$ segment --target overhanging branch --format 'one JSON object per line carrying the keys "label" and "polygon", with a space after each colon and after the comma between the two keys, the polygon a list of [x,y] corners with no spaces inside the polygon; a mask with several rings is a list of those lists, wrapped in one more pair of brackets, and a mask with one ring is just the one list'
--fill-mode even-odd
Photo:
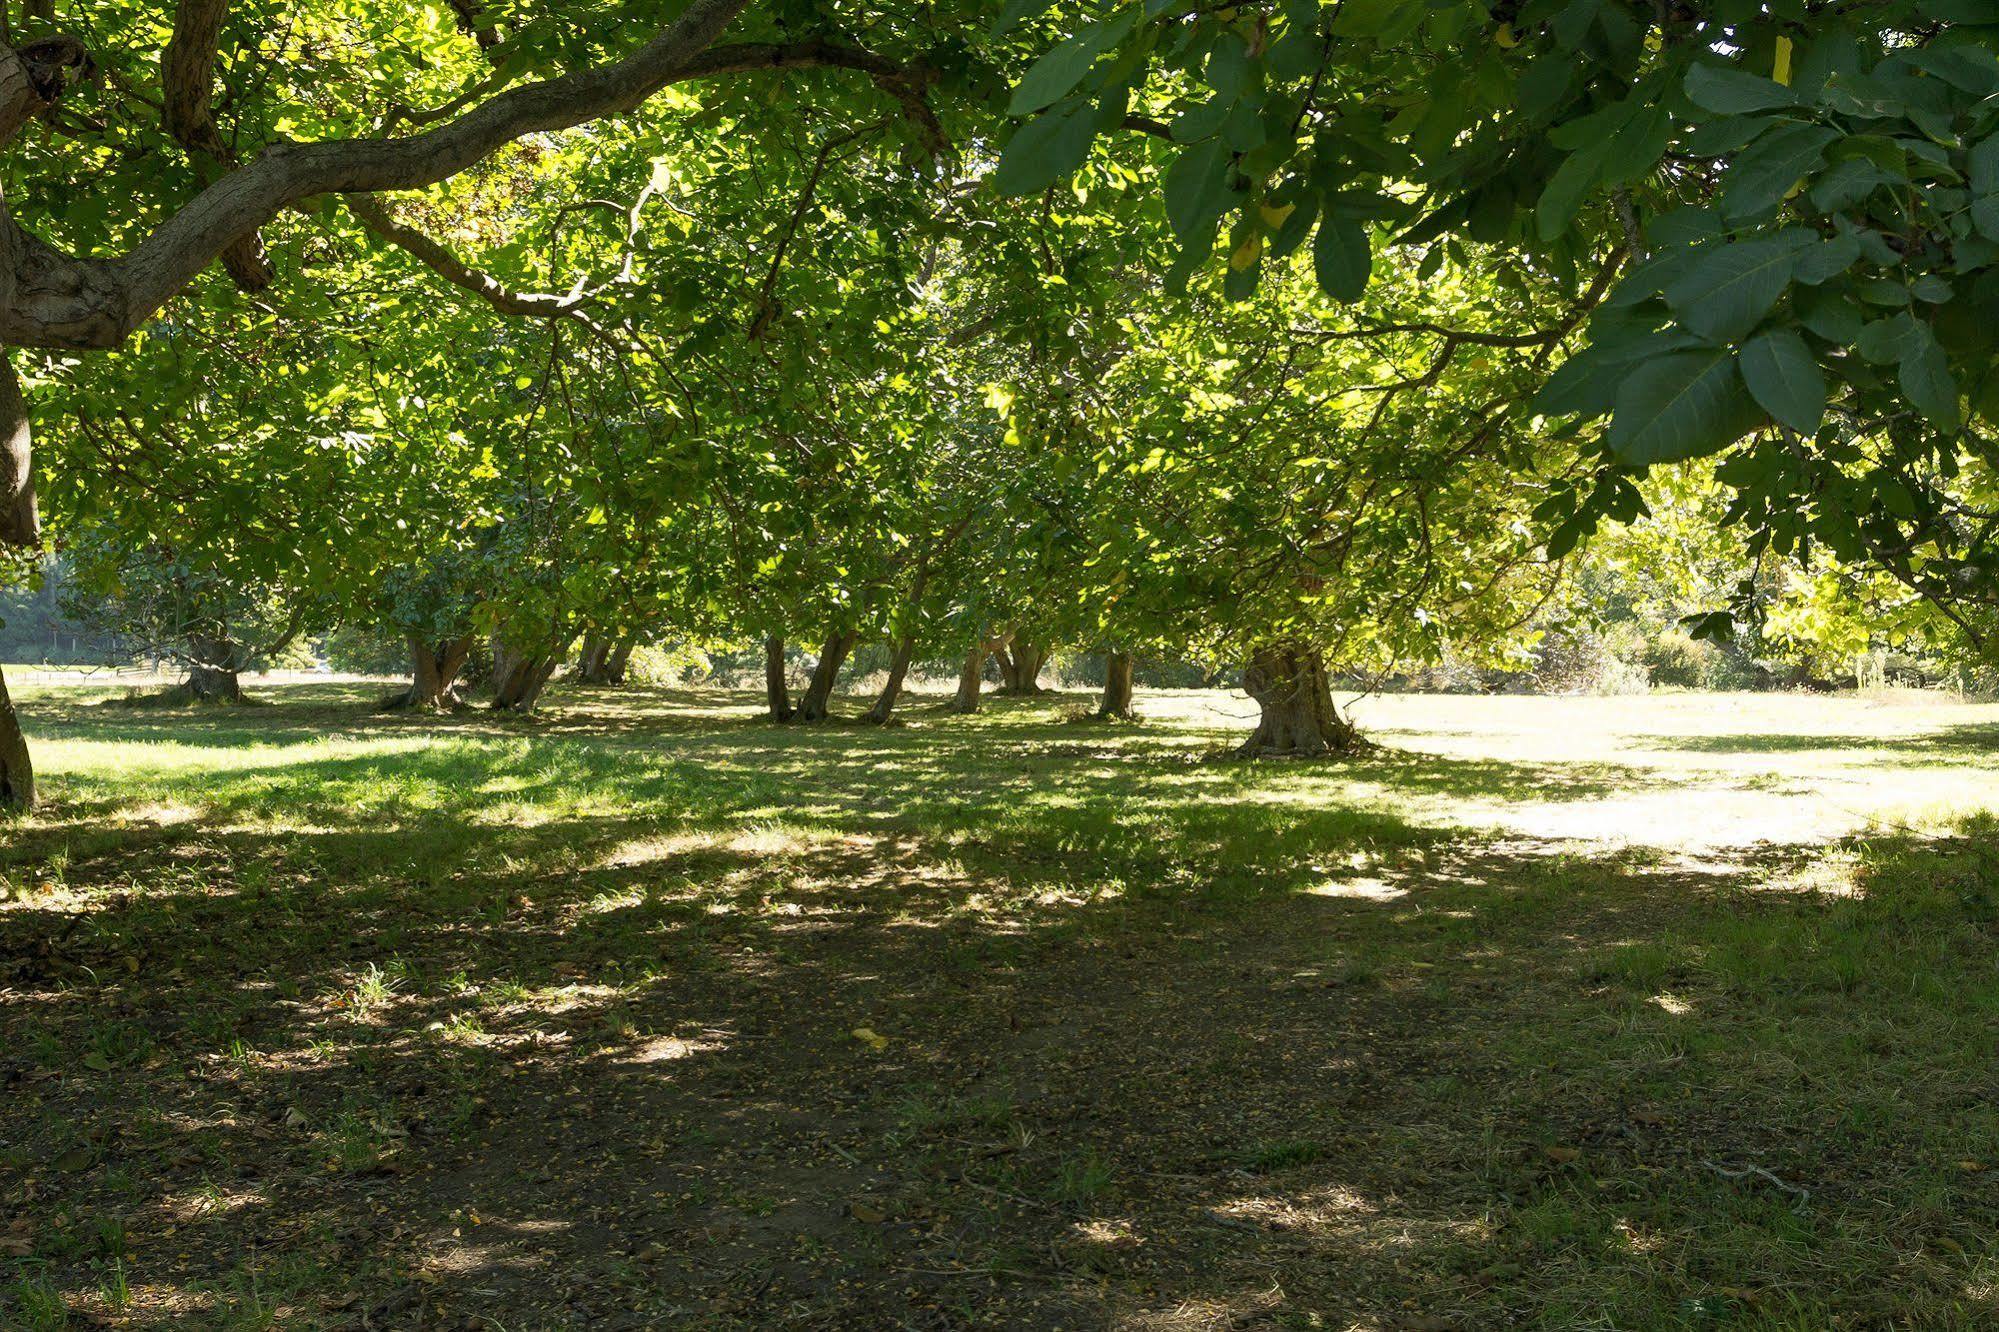
{"label": "overhanging branch", "polygon": [[[824,43],[713,45],[750,0],[693,0],[680,16],[626,59],[507,90],[435,127],[406,137],[277,145],[208,186],[122,258],[86,260],[62,254],[0,216],[0,249],[14,273],[13,291],[0,305],[0,344],[52,348],[104,348],[118,345],[231,244],[247,236],[281,209],[313,196],[412,189],[447,179],[525,135],[560,131],[636,109],[664,87],[683,81],[757,69],[839,67],[860,70],[920,105],[929,74],[864,51]],[[4,126],[7,59],[0,55],[0,126]]]}

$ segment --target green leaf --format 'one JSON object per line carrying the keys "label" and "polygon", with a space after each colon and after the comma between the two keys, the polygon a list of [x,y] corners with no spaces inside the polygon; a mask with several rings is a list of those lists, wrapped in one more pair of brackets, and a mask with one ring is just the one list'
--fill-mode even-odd
{"label": "green leaf", "polygon": [[1685,88],[1688,98],[1703,109],[1725,114],[1735,114],[1768,110],[1796,105],[1799,99],[1793,89],[1771,79],[1729,67],[1704,65],[1694,65],[1685,77]]}
{"label": "green leaf", "polygon": [[1764,135],[1732,161],[1722,199],[1722,212],[1732,220],[1754,217],[1778,206],[1798,183],[1823,162],[1825,148],[1839,136],[1832,128],[1795,122]]}
{"label": "green leaf", "polygon": [[1779,422],[1807,438],[1817,433],[1827,407],[1827,386],[1822,369],[1801,336],[1789,329],[1774,329],[1749,341],[1741,351],[1740,366],[1744,381],[1757,402]]}
{"label": "green leaf", "polygon": [[1617,458],[1628,465],[1645,466],[1710,455],[1724,448],[1755,427],[1759,414],[1738,370],[1735,357],[1724,349],[1671,354],[1639,365],[1618,390],[1608,442]]}
{"label": "green leaf", "polygon": [[1023,116],[1051,105],[1072,91],[1101,53],[1120,42],[1134,25],[1139,10],[1127,6],[1114,15],[1083,30],[1042,55],[1028,70],[1015,88],[1008,110],[1009,115]]}
{"label": "green leaf", "polygon": [[1358,301],[1365,292],[1372,270],[1371,240],[1364,226],[1354,218],[1329,214],[1320,221],[1314,244],[1314,267],[1319,284],[1329,297],[1342,303]]}
{"label": "green leaf", "polygon": [[1229,187],[1229,174],[1232,160],[1227,145],[1219,139],[1204,142],[1181,153],[1167,172],[1163,188],[1164,206],[1173,232],[1184,242],[1193,242],[1209,231],[1230,205],[1233,192]]}
{"label": "green leaf", "polygon": [[1042,115],[1020,127],[1007,143],[993,176],[993,186],[1002,195],[1024,195],[1037,193],[1074,172],[1086,158],[1095,135],[1095,118],[1088,107],[1072,107]]}
{"label": "green leaf", "polygon": [[1790,283],[1804,236],[1782,236],[1775,238],[1735,242],[1704,251],[1700,262],[1665,285],[1663,294],[1683,326],[1721,343],[1743,338],[1776,303]]}
{"label": "green leaf", "polygon": [[1543,239],[1553,239],[1566,229],[1587,193],[1602,177],[1608,142],[1607,138],[1596,145],[1571,154],[1562,162],[1546,185],[1536,206],[1536,224]]}
{"label": "green leaf", "polygon": [[1850,230],[1842,230],[1830,239],[1800,252],[1794,274],[1795,281],[1807,285],[1818,285],[1846,271],[1860,258],[1861,248],[1857,236]]}
{"label": "green leaf", "polygon": [[1910,402],[1933,423],[1945,429],[1955,429],[1960,421],[1959,392],[1943,348],[1927,324],[1915,322],[1904,346],[1899,369],[1899,381]]}

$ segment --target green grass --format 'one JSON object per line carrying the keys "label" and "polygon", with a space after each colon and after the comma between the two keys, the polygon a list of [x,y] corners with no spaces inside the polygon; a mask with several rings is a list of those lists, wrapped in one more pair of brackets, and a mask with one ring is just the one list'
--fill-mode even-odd
{"label": "green grass", "polygon": [[364,688],[292,687],[231,711],[105,709],[83,688],[28,699],[50,806],[0,832],[0,1327],[392,1327],[479,1317],[510,1332],[620,1318],[635,1326],[1489,1327],[1663,1329],[1999,1326],[1999,828],[1992,710],[1905,700],[1371,700],[1361,712],[1389,750],[1346,765],[1223,763],[1242,704],[1198,695],[1148,699],[1144,727],[1065,725],[1059,698],[947,719],[921,699],[897,728],[770,728],[747,696],[694,692],[559,697],[538,721],[382,716]]}

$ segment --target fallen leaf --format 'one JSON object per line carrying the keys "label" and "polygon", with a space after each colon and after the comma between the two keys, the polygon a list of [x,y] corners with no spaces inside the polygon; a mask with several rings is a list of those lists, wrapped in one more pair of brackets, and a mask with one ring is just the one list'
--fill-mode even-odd
{"label": "fallen leaf", "polygon": [[864,1202],[851,1202],[849,1207],[850,1215],[856,1220],[868,1224],[879,1224],[886,1220],[886,1213]]}
{"label": "fallen leaf", "polygon": [[856,1039],[864,1043],[877,1052],[884,1050],[889,1046],[889,1039],[864,1026],[854,1029],[851,1034]]}
{"label": "fallen leaf", "polygon": [[1544,1149],[1546,1157],[1551,1161],[1560,1164],[1575,1162],[1581,1155],[1580,1149],[1570,1146],[1550,1146]]}

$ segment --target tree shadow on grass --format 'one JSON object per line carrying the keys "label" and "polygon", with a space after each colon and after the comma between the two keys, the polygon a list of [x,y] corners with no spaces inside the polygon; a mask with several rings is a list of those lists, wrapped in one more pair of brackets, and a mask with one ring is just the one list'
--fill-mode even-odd
{"label": "tree shadow on grass", "polygon": [[[1550,845],[1487,842],[1423,823],[1314,769],[1123,761],[1116,749],[1066,756],[748,729],[648,758],[646,740],[480,738],[148,778],[143,798],[186,810],[183,821],[100,829],[127,777],[66,774],[71,807],[9,839],[9,873],[31,890],[0,913],[0,1077],[7,1095],[0,1194],[27,1223],[1,1318],[46,1295],[109,1317],[122,1278],[129,1326],[617,1327],[1300,1326],[1762,1326],[1777,1312],[1803,1326],[1968,1314],[1999,1212],[1978,1160],[1999,1161],[1991,1066],[1992,830],[1818,852],[1775,848],[1703,872]],[[1420,761],[1384,763],[1366,782],[1500,782],[1496,770],[1453,776]]]}

